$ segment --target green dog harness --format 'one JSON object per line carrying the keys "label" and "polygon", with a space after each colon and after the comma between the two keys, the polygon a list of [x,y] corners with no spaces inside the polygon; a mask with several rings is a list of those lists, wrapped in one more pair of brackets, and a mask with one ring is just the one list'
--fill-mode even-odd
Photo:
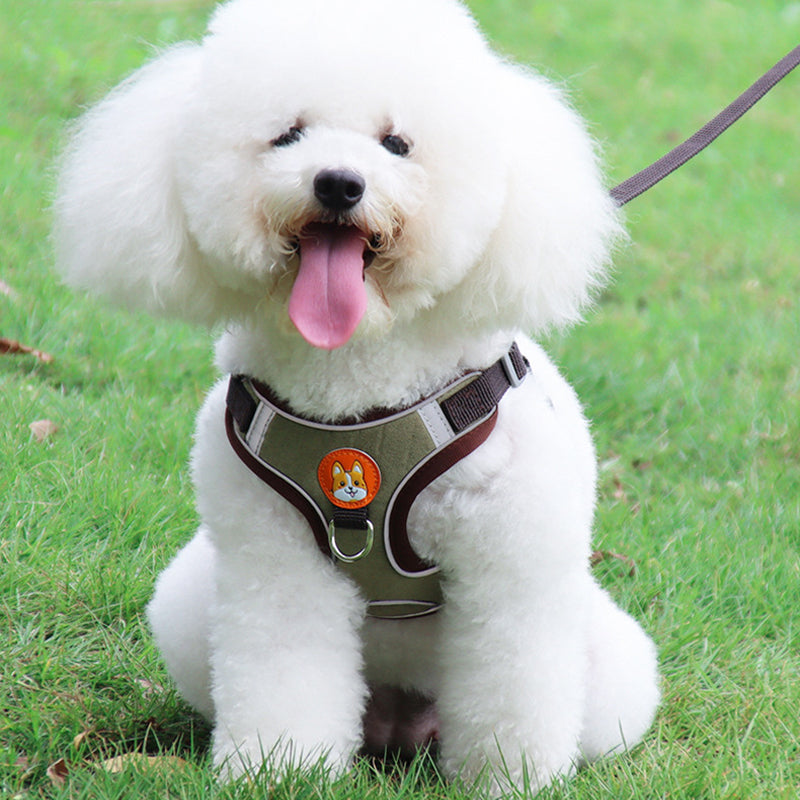
{"label": "green dog harness", "polygon": [[367,615],[383,619],[408,619],[435,613],[443,603],[439,568],[421,559],[410,545],[406,525],[412,503],[424,488],[486,440],[496,424],[498,402],[509,388],[522,384],[529,367],[515,343],[508,354],[483,372],[470,372],[436,393],[407,408],[374,411],[361,420],[332,425],[298,416],[277,399],[269,387],[247,376],[231,376],[227,397],[226,428],[232,447],[249,469],[296,507],[308,520],[320,549],[356,582],[368,602]]}

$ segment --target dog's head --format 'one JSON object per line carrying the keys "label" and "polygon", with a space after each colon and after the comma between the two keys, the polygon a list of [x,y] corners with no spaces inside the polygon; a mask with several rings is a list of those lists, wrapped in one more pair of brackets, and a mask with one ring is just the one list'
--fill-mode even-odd
{"label": "dog's head", "polygon": [[207,322],[267,315],[281,322],[280,335],[302,337],[315,346],[332,350],[354,337],[384,335],[420,314],[447,314],[454,325],[538,329],[576,319],[601,275],[619,224],[600,178],[591,142],[581,122],[550,83],[503,61],[491,52],[464,8],[452,0],[234,0],[219,8],[202,43],[172,48],[138,72],[83,118],[63,159],[56,206],[56,240],[59,263],[71,282],[130,304]]}

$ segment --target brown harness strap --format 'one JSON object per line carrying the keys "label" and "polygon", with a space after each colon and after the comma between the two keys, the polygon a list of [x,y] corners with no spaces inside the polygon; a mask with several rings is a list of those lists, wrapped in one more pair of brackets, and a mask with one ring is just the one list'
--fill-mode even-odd
{"label": "brown harness strap", "polygon": [[[309,523],[320,549],[328,556],[332,555],[329,546],[325,524],[310,501],[292,484],[283,479],[279,474],[269,469],[256,458],[239,437],[234,429],[235,419],[235,413],[229,404],[226,410],[225,418],[226,432],[230,443],[236,453],[245,465],[259,478],[299,510]],[[229,397],[230,397],[233,380],[229,386]],[[247,430],[240,426],[240,430]]]}
{"label": "brown harness strap", "polygon": [[453,466],[476,449],[489,437],[497,422],[497,409],[482,423],[452,442],[432,457],[421,467],[412,473],[408,481],[398,493],[389,514],[390,534],[392,541],[392,552],[397,563],[406,573],[414,573],[428,569],[431,565],[421,559],[412,548],[407,534],[407,521],[412,506],[417,497],[427,486]]}

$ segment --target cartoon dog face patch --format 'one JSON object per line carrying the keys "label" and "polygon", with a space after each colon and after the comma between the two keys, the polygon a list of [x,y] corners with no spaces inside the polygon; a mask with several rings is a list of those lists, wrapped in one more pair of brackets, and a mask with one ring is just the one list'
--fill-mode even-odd
{"label": "cartoon dog face patch", "polygon": [[352,509],[362,508],[370,503],[375,496],[380,486],[381,479],[378,464],[367,454],[356,449],[343,448],[330,453],[323,458],[318,467],[318,478],[319,484],[328,499],[337,507]]}
{"label": "cartoon dog face patch", "polygon": [[366,498],[368,493],[362,465],[359,461],[355,461],[351,470],[345,470],[341,463],[337,461],[332,466],[332,486],[331,491],[335,498],[347,504],[360,501]]}

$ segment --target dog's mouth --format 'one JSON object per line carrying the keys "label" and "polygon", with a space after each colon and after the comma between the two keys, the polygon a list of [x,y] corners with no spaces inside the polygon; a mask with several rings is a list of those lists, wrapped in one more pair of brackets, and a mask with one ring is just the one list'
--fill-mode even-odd
{"label": "dog's mouth", "polygon": [[350,339],[366,311],[367,299],[364,272],[374,259],[380,244],[379,238],[354,226],[322,222],[314,222],[304,228],[298,237],[299,269],[290,295],[288,312],[291,320],[306,341],[318,348],[332,350],[344,345]]}

